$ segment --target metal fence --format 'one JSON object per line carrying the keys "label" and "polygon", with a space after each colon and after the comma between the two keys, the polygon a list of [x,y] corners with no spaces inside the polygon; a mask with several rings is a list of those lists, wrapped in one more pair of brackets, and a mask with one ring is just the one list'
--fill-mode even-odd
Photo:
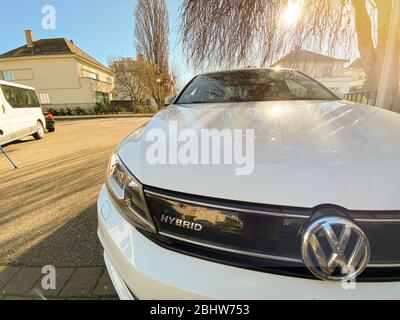
{"label": "metal fence", "polygon": [[[344,98],[346,100],[358,103],[361,103],[366,104],[372,106],[376,106],[378,91],[379,90],[367,90],[363,91],[359,91],[347,93]],[[391,90],[392,94],[391,95],[391,99],[390,106],[388,106],[388,109],[395,111],[400,111],[400,87]]]}
{"label": "metal fence", "polygon": [[376,104],[377,97],[378,91],[376,90],[370,90],[366,91],[359,91],[347,93],[344,98],[349,101],[366,104],[368,105],[375,106]]}

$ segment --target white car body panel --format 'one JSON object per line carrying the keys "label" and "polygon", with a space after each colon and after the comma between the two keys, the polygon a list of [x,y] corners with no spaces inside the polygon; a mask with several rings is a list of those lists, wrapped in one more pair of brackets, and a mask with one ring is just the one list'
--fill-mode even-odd
{"label": "white car body panel", "polygon": [[[0,128],[3,132],[3,135],[0,135],[0,145],[2,145],[35,133],[37,129],[37,122],[39,119],[42,123],[44,128],[46,127],[46,122],[41,108],[13,108],[6,99],[1,89],[0,90]],[[26,89],[35,91],[35,89],[31,87],[0,80],[0,86],[3,85]]]}
{"label": "white car body panel", "polygon": [[103,186],[98,201],[98,234],[105,251],[107,266],[111,278],[121,299],[132,299],[128,287],[140,300],[163,300],[216,299],[220,300],[259,299],[321,299],[400,299],[400,282],[364,283],[356,283],[355,289],[344,289],[341,282],[328,282],[275,275],[232,267],[188,256],[162,248],[145,237],[140,233],[120,215],[107,190]]}
{"label": "white car body panel", "polygon": [[[312,213],[317,206],[330,204],[354,211],[378,215],[400,210],[400,168],[398,164],[400,157],[400,115],[381,109],[344,101],[339,99],[328,101],[273,101],[246,103],[173,104],[153,117],[148,124],[137,130],[124,140],[116,151],[124,172],[129,170],[143,185],[147,195],[155,188],[182,193],[183,200],[188,195],[200,196],[248,203],[304,208]],[[165,207],[161,190],[160,201],[148,200],[149,209],[162,241],[139,231],[143,226],[123,217],[127,209],[123,200],[116,204],[109,192],[114,188],[108,183],[109,189],[103,186],[98,199],[98,234],[105,251],[104,255],[109,273],[121,299],[220,299],[400,299],[400,281],[377,282],[371,277],[350,287],[348,283],[315,280],[311,278],[293,277],[256,271],[231,265],[229,260],[209,259],[220,263],[208,261],[206,252],[193,256],[196,245],[212,248],[250,257],[251,251],[236,250],[232,242],[254,240],[259,245],[256,229],[250,229],[244,238],[231,238],[230,228],[213,237],[214,228],[197,237],[195,232],[184,230],[201,215],[191,213],[202,209],[188,205],[182,200],[183,211],[174,208],[182,203]],[[155,130],[164,134],[169,150],[169,139],[185,129],[192,129],[200,138],[202,129],[223,131],[241,129],[243,134],[248,130],[254,130],[254,170],[252,174],[240,176],[234,172],[238,165],[214,164],[210,165],[164,164],[152,165],[147,153],[155,143]],[[292,231],[294,238],[276,237],[270,243],[271,248],[282,243],[296,245],[295,239],[302,234],[305,224]],[[186,248],[171,242],[171,250],[164,248],[169,246],[167,238],[190,243],[194,247]],[[124,175],[111,165],[114,180]],[[282,262],[287,257],[283,254],[270,260]],[[379,264],[379,268],[392,268],[395,264]],[[193,98],[185,101],[213,101]],[[266,232],[275,231],[273,222]],[[302,255],[304,265],[311,269]],[[282,221],[290,226],[292,221]],[[204,95],[210,94],[207,87]],[[302,266],[302,260],[295,261]],[[249,209],[248,216],[254,212]],[[374,239],[374,246],[379,240]]]}
{"label": "white car body panel", "polygon": [[[158,114],[150,121],[142,132],[136,133],[123,142],[118,151],[119,156],[135,176],[145,185],[190,194],[255,203],[311,208],[323,204],[333,204],[351,210],[400,210],[400,204],[400,142],[400,115],[381,109],[337,100],[328,102],[317,101],[262,102],[254,103],[233,103],[202,105],[170,106]],[[214,129],[255,129],[255,172],[248,176],[236,176],[233,165],[151,165],[146,160],[146,150],[153,142],[146,141],[146,133],[155,128],[163,130],[168,134],[168,126],[171,121],[176,121],[178,129],[191,128],[198,131],[203,128]]]}

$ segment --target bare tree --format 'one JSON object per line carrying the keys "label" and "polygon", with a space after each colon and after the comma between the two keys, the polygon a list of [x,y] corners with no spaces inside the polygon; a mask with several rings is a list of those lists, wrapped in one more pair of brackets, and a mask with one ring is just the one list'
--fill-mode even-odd
{"label": "bare tree", "polygon": [[135,25],[136,48],[137,56],[155,65],[156,71],[155,76],[150,69],[149,73],[148,82],[151,93],[160,109],[163,105],[164,98],[170,93],[171,83],[174,83],[174,79],[169,73],[168,61],[169,41],[169,29],[168,12],[165,0],[138,0],[135,15],[136,20]]}
{"label": "bare tree", "polygon": [[164,72],[160,73],[156,65],[153,63],[143,59],[142,59],[141,68],[142,68],[141,73],[143,75],[142,79],[145,84],[148,91],[149,91],[150,95],[156,102],[160,110],[164,106],[164,102],[165,98],[170,95],[175,94],[176,78],[174,75],[168,74]]}
{"label": "bare tree", "polygon": [[146,99],[149,98],[150,94],[149,90],[148,90],[146,81],[144,81],[143,67],[141,66],[142,62],[138,60],[128,59],[118,59],[111,62],[111,67],[114,72],[115,76],[115,95],[117,98],[117,100],[125,100],[129,99],[133,102],[133,106],[143,104]]}
{"label": "bare tree", "polygon": [[387,40],[392,0],[308,0],[298,1],[302,6],[301,14],[295,25],[288,26],[282,18],[288,5],[297,1],[291,0],[184,0],[182,7],[182,25],[184,46],[190,61],[197,67],[211,64],[224,65],[242,65],[249,62],[264,66],[270,64],[298,46],[311,50],[335,54],[349,55],[354,54],[358,51],[361,55],[362,63],[368,79],[367,86],[374,89],[378,87]]}
{"label": "bare tree", "polygon": [[135,14],[136,20],[135,34],[136,40],[136,49],[138,56],[140,56],[156,65],[159,71],[164,71],[168,69],[168,59],[169,41],[168,37],[169,33],[169,28],[168,13],[165,0],[139,0],[137,5]]}

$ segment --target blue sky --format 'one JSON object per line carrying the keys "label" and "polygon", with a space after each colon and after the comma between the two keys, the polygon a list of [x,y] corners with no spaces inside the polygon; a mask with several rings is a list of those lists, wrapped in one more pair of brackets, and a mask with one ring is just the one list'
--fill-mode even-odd
{"label": "blue sky", "polygon": [[[33,29],[34,39],[62,37],[73,40],[76,45],[106,65],[108,57],[126,56],[131,57],[135,55],[134,44],[134,10],[137,0],[25,0],[15,0],[11,1],[2,1],[0,13],[1,26],[0,31],[0,54],[25,44],[24,29]],[[193,76],[193,72],[186,64],[186,60],[182,53],[179,32],[180,19],[179,14],[179,8],[181,0],[167,0],[170,19],[170,62],[172,70],[179,74],[179,84],[182,85]],[[46,30],[42,28],[42,8],[46,5],[53,5],[56,10],[56,30]]]}

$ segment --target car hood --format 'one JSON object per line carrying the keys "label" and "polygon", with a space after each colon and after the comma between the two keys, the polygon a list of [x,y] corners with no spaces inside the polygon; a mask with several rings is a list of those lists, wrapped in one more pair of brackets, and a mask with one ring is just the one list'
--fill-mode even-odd
{"label": "car hood", "polygon": [[[145,185],[178,192],[247,202],[310,208],[323,204],[333,204],[352,210],[400,210],[400,115],[380,109],[341,101],[291,101],[285,102],[234,103],[200,105],[173,105],[154,116],[149,123],[129,136],[120,146],[118,153],[122,160],[136,177]],[[191,128],[200,134],[201,129],[253,129],[255,137],[254,144],[254,171],[251,175],[239,176],[235,174],[236,165],[185,165],[181,164],[153,165],[149,163],[147,155],[150,146],[154,145],[154,140],[150,142],[151,133],[161,129],[168,137],[172,122],[179,132],[183,129]]]}

